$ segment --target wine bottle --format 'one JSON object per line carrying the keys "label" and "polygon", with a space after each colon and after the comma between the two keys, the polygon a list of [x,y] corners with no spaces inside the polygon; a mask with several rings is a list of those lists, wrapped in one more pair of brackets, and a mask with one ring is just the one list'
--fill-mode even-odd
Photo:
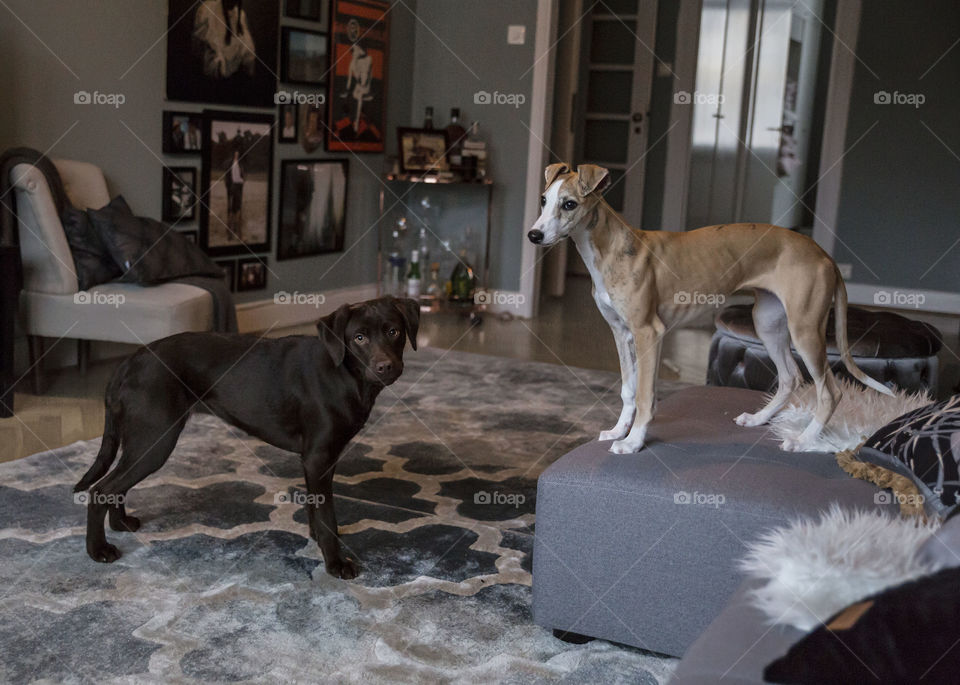
{"label": "wine bottle", "polygon": [[419,262],[420,253],[418,249],[414,249],[411,254],[409,270],[407,274],[407,297],[414,299],[419,300],[421,288],[421,272]]}
{"label": "wine bottle", "polygon": [[448,154],[451,168],[455,171],[459,171],[462,165],[462,152],[463,144],[466,138],[466,131],[459,122],[460,116],[460,112],[459,108],[452,108],[450,114],[451,122],[446,128],[447,137],[450,148]]}
{"label": "wine bottle", "polygon": [[473,268],[469,263],[467,259],[467,252],[465,248],[460,250],[458,259],[451,276],[451,287],[450,300],[459,304],[472,304],[475,285],[475,277]]}
{"label": "wine bottle", "polygon": [[434,110],[432,106],[427,106],[425,109],[425,116],[424,121],[423,128],[427,130],[431,130],[434,128],[433,115]]}

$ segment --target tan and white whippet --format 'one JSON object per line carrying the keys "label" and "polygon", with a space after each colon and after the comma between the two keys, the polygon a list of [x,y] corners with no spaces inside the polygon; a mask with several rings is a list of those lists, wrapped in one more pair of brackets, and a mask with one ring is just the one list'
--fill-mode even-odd
{"label": "tan and white whippet", "polygon": [[753,314],[756,331],[778,371],[778,389],[768,403],[754,414],[744,413],[735,419],[740,426],[757,426],[768,422],[784,405],[803,380],[791,351],[791,338],[815,384],[817,400],[815,416],[795,441],[783,441],[784,450],[801,450],[818,435],[835,410],[842,394],[827,361],[825,334],[830,305],[835,298],[836,338],[844,365],[857,380],[884,394],[892,392],[857,368],[849,352],[846,327],[847,293],[836,264],[813,240],[784,228],[766,224],[743,223],[712,226],[686,232],[648,231],[632,228],[602,199],[601,192],[609,182],[608,170],[594,165],[581,165],[573,172],[566,163],[547,166],[541,215],[527,236],[533,243],[548,246],[570,236],[592,277],[595,303],[614,333],[621,366],[623,407],[615,427],[600,434],[600,440],[614,440],[610,450],[619,454],[638,452],[644,445],[647,427],[653,417],[660,347],[665,331],[693,317],[707,303],[714,303],[741,289],[753,289],[756,297]]}

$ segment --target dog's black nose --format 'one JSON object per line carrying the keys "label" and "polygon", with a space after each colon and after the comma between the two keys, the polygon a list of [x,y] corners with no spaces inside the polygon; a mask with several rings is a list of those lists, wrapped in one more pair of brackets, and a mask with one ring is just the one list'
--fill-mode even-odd
{"label": "dog's black nose", "polygon": [[391,372],[393,368],[393,364],[388,360],[384,360],[376,363],[375,368],[377,374],[382,376]]}
{"label": "dog's black nose", "polygon": [[535,229],[528,232],[528,238],[531,242],[535,244],[539,244],[543,242],[544,236],[543,232]]}

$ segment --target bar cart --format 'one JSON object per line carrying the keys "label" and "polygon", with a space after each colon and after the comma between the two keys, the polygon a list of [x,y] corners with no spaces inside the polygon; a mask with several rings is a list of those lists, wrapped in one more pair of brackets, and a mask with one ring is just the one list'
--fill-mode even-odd
{"label": "bar cart", "polygon": [[384,177],[379,193],[377,280],[378,295],[407,296],[406,279],[412,259],[418,259],[421,272],[420,302],[422,312],[459,312],[476,324],[486,306],[484,298],[475,296],[488,285],[493,183],[488,179],[469,181],[432,176],[389,174]]}

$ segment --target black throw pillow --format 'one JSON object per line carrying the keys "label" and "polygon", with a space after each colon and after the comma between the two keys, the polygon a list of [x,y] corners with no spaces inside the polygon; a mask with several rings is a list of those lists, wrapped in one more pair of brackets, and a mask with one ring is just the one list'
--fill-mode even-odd
{"label": "black throw pillow", "polygon": [[763,679],[773,683],[826,685],[860,683],[952,685],[960,681],[958,670],[960,642],[960,569],[952,568],[889,589],[845,609],[791,647],[787,654],[766,667]]}
{"label": "black throw pillow", "polygon": [[111,281],[122,275],[122,271],[115,263],[86,212],[72,207],[67,207],[61,217],[61,222],[72,254],[80,290],[84,291],[99,284]]}
{"label": "black throw pillow", "polygon": [[222,278],[222,270],[194,244],[167,225],[153,219],[135,216],[121,196],[117,196],[104,208],[97,210],[87,210],[92,222],[96,227],[113,260],[122,271],[120,281],[147,285],[159,283],[187,276],[205,276]]}

